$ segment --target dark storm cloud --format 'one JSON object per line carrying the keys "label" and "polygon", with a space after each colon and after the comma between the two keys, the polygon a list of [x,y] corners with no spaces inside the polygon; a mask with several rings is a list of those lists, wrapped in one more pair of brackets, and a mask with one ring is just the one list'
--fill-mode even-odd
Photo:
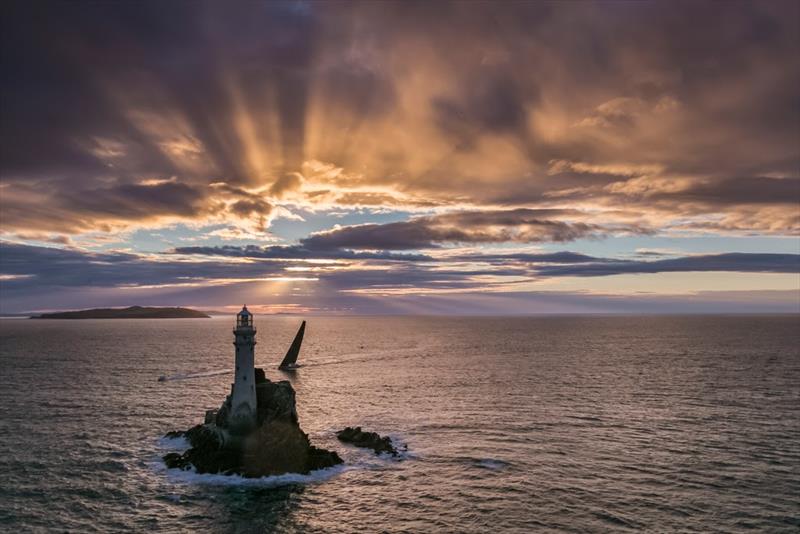
{"label": "dark storm cloud", "polygon": [[287,173],[280,176],[270,187],[270,193],[279,198],[283,196],[287,192],[295,190],[299,188],[302,182],[302,181],[299,175],[295,173]]}
{"label": "dark storm cloud", "polygon": [[762,273],[795,273],[800,275],[800,255],[794,254],[727,253],[714,255],[702,255],[652,261],[616,261],[610,260],[600,263],[584,263],[573,265],[550,265],[536,267],[538,274],[544,276],[607,276],[623,274],[681,272],[739,272]]}
{"label": "dark storm cloud", "polygon": [[[36,155],[47,154],[56,165],[76,165],[86,173],[107,171],[103,161],[94,160],[80,148],[81,136],[102,137],[124,140],[126,146],[143,136],[125,115],[127,103],[156,111],[180,112],[190,122],[222,176],[245,183],[249,180],[237,159],[237,136],[224,116],[233,112],[223,76],[226,70],[244,78],[243,86],[250,91],[275,90],[283,133],[285,155],[294,155],[294,165],[300,164],[307,82],[304,78],[314,44],[313,21],[308,12],[286,3],[253,4],[233,3],[220,10],[213,3],[178,1],[165,4],[158,2],[124,3],[5,2],[3,21],[4,114],[3,159],[10,174],[47,172],[47,161]],[[152,159],[152,170],[164,173],[174,171],[156,147],[144,145],[142,159]],[[117,98],[130,96],[134,102],[120,102]],[[142,162],[129,157],[125,164]],[[166,103],[176,108],[158,108]]]}
{"label": "dark storm cloud", "polygon": [[470,149],[474,140],[486,132],[509,133],[526,137],[526,106],[534,104],[538,96],[537,87],[517,88],[515,81],[504,70],[482,69],[465,84],[465,92],[456,99],[445,97],[434,98],[432,104],[437,123],[443,132],[458,139],[458,150]]}
{"label": "dark storm cloud", "polygon": [[565,242],[583,238],[603,236],[615,230],[637,233],[646,233],[641,229],[633,226],[609,228],[594,224],[579,222],[565,222],[552,217],[578,214],[563,210],[551,210],[518,209],[488,211],[458,212],[415,218],[408,221],[380,224],[366,224],[344,227],[314,234],[302,240],[304,246],[313,250],[322,250],[331,248],[378,249],[400,250],[408,249],[435,248],[448,243],[489,243],[512,242],[526,243],[545,242]]}
{"label": "dark storm cloud", "polygon": [[126,184],[109,188],[75,192],[66,194],[65,207],[93,216],[105,214],[113,214],[132,219],[144,218],[148,215],[160,215],[171,214],[190,217],[198,214],[203,208],[204,193],[197,188],[177,183],[165,183],[150,185]]}
{"label": "dark storm cloud", "polygon": [[[207,298],[264,299],[264,285],[276,276],[290,287],[304,283],[303,278],[309,277],[305,291],[298,298],[310,298],[318,308],[322,303],[341,306],[349,299],[343,292],[366,289],[412,288],[441,290],[485,287],[486,281],[472,280],[472,276],[491,275],[510,276],[523,275],[526,270],[513,267],[505,269],[485,269],[434,268],[406,261],[393,263],[393,269],[377,270],[370,267],[339,269],[287,258],[283,261],[258,257],[258,252],[252,252],[248,262],[198,260],[187,261],[188,254],[174,259],[162,256],[158,258],[126,253],[94,253],[0,242],[0,288],[3,311],[16,311],[48,309],[58,305],[60,297],[74,303],[76,292],[88,296],[100,294],[104,305],[127,305],[131,302],[141,303],[142,294],[147,298],[169,299],[174,303],[188,297],[193,302]],[[314,268],[317,270],[296,272],[289,269],[299,267]],[[386,259],[400,259],[390,255]]]}
{"label": "dark storm cloud", "polygon": [[698,182],[684,190],[673,193],[662,193],[655,195],[656,199],[665,198],[688,202],[702,202],[714,205],[727,204],[781,204],[800,200],[800,178],[740,177],[707,182]]}
{"label": "dark storm cloud", "polygon": [[[303,265],[298,259],[316,259],[389,260],[397,263],[389,270],[357,269],[325,271],[320,275],[338,287],[350,289],[379,286],[387,287],[408,285],[412,287],[430,284],[434,287],[478,285],[470,276],[607,276],[631,273],[686,272],[702,271],[800,273],[800,254],[753,254],[737,253],[686,257],[651,261],[624,261],[592,257],[568,252],[548,254],[474,255],[457,257],[462,261],[482,262],[486,267],[462,268],[448,259],[435,260],[427,256],[380,253],[371,254],[342,251],[310,255],[308,251],[292,247],[187,247],[174,250],[175,260],[166,255],[158,258],[123,252],[94,253],[74,250],[32,246],[3,242],[0,248],[0,274],[19,278],[4,281],[4,288],[27,288],[44,285],[69,287],[177,284],[193,280],[206,281],[258,278],[284,274],[287,267]],[[230,257],[271,261],[235,262],[185,260],[196,255]],[[414,265],[418,262],[430,265]]]}
{"label": "dark storm cloud", "polygon": [[[128,150],[133,144],[140,153],[136,170],[171,170],[169,164],[145,140],[121,114],[122,110],[97,85],[92,73],[121,73],[127,70],[137,70],[159,61],[155,47],[164,44],[168,28],[154,20],[148,21],[147,6],[137,9],[131,4],[104,4],[3,2],[2,11],[2,46],[0,50],[3,72],[2,97],[3,111],[1,152],[4,178],[60,178],[67,174],[77,181],[90,180],[95,175],[109,172],[104,162],[85,149],[82,143],[94,136],[126,139]],[[140,35],[141,41],[134,42],[133,35]],[[148,46],[153,56],[146,59]]]}
{"label": "dark storm cloud", "polygon": [[[25,203],[12,201],[2,207],[2,222],[9,227],[25,227],[50,231],[70,232],[105,228],[97,221],[122,219],[144,221],[161,216],[194,218],[203,214],[209,214],[221,208],[209,202],[207,188],[171,182],[148,184],[124,184],[88,189],[67,190],[53,198],[46,187],[25,184],[16,187],[12,194],[18,198],[30,197],[33,201]],[[236,203],[231,209],[236,209]]]}
{"label": "dark storm cloud", "polygon": [[167,253],[179,255],[218,256],[235,258],[292,260],[299,259],[311,260],[318,259],[341,260],[370,260],[436,263],[477,262],[498,265],[535,264],[574,264],[611,262],[617,264],[618,260],[600,258],[567,251],[552,253],[521,253],[499,254],[473,253],[469,254],[449,255],[443,258],[439,258],[424,254],[402,253],[387,251],[361,251],[342,248],[330,248],[314,249],[299,245],[287,246],[279,245],[262,247],[253,245],[241,246],[199,246],[177,247]]}
{"label": "dark storm cloud", "polygon": [[573,252],[565,251],[564,252],[548,253],[523,253],[501,254],[481,254],[479,253],[453,256],[447,256],[450,261],[483,261],[496,263],[511,262],[515,262],[535,264],[544,263],[567,264],[598,263],[602,262],[615,261],[609,259],[599,258]]}
{"label": "dark storm cloud", "polygon": [[[398,254],[385,251],[377,252],[359,252],[346,249],[332,249],[312,250],[297,246],[247,247],[225,246],[221,247],[182,247],[174,249],[173,254],[231,257],[257,259],[325,259],[402,261],[411,263],[420,262],[431,265],[450,266],[463,262],[486,266],[469,269],[444,269],[437,267],[437,272],[454,283],[453,277],[468,275],[523,276],[555,277],[562,276],[608,276],[641,273],[686,272],[800,273],[800,254],[738,253],[701,255],[654,260],[625,260],[595,257],[572,252],[488,254],[476,253],[444,256],[440,258],[417,254]],[[359,279],[363,285],[409,284],[429,279],[432,273],[425,268],[397,266],[390,271],[366,272],[358,269],[348,272],[330,275],[331,279],[354,282]],[[358,282],[348,286],[352,288],[358,288]]]}
{"label": "dark storm cloud", "polygon": [[[16,277],[2,282],[4,291],[25,292],[44,286],[55,286],[71,288],[90,287],[157,286],[167,284],[184,284],[193,282],[211,284],[217,281],[232,281],[274,276],[303,276],[307,272],[286,271],[290,267],[308,267],[316,265],[297,260],[310,259],[384,260],[401,263],[390,270],[371,272],[369,268],[355,269],[351,272],[323,271],[320,276],[335,282],[336,287],[352,289],[373,285],[441,283],[445,281],[453,285],[476,284],[465,279],[465,274],[485,274],[490,271],[475,270],[467,271],[458,269],[435,271],[422,266],[403,267],[402,263],[431,260],[423,255],[380,253],[356,253],[345,251],[311,254],[296,247],[189,247],[176,249],[172,255],[163,255],[157,258],[136,254],[118,252],[98,253],[0,242],[0,274]],[[198,255],[225,258],[244,258],[257,261],[241,262],[187,259]],[[523,272],[516,268],[510,268],[515,273]]]}
{"label": "dark storm cloud", "polygon": [[[104,221],[136,222],[163,215],[190,220],[206,214],[215,201],[213,191],[202,189],[203,199],[176,199],[213,182],[262,183],[282,174],[280,168],[298,169],[302,162],[309,68],[314,41],[314,20],[304,6],[293,3],[232,3],[222,8],[213,3],[178,1],[165,4],[158,2],[124,3],[4,2],[2,9],[2,120],[0,124],[0,173],[7,186],[4,202],[21,212],[3,221],[15,228],[49,229],[44,218],[24,217],[24,212],[44,203],[69,222],[63,230],[105,229]],[[265,139],[258,127],[244,140],[241,120],[250,114],[257,123],[266,112],[274,114],[281,132],[278,138]],[[271,211],[268,202],[251,199],[234,204],[232,213],[259,218]],[[275,148],[271,158],[256,169],[245,155],[255,146],[266,143]],[[185,185],[167,185],[160,188],[142,188],[135,184],[146,179],[166,180],[173,177]],[[35,200],[23,195],[26,184],[38,188],[41,193]],[[259,110],[254,102],[270,101],[271,110]]]}
{"label": "dark storm cloud", "polygon": [[359,260],[415,261],[433,261],[432,257],[422,254],[400,254],[387,251],[367,252],[362,252],[344,249],[333,249],[313,250],[301,245],[289,246],[269,246],[261,247],[253,245],[246,246],[206,246],[176,247],[171,253],[178,254],[268,259],[326,259]]}
{"label": "dark storm cloud", "polygon": [[[157,217],[195,220],[220,211],[214,182],[261,191],[266,198],[233,202],[230,213],[250,218],[263,230],[277,201],[296,194],[295,202],[313,205],[320,195],[347,206],[358,199],[387,207],[433,205],[536,207],[558,201],[603,207],[626,206],[652,215],[657,230],[689,217],[728,216],[714,230],[785,234],[797,231],[800,100],[800,66],[797,61],[800,8],[797,2],[327,2],[27,2],[10,0],[2,3],[0,161],[4,226],[20,231],[63,229],[67,232],[114,229]],[[414,221],[346,230],[309,238],[309,246],[323,246],[326,239],[383,249],[425,246],[442,242],[488,242],[505,237]],[[598,230],[580,219],[532,225],[529,239],[509,232],[509,241],[568,240]],[[310,160],[343,169],[324,184],[329,196],[302,190],[301,168]],[[141,181],[174,179],[162,202]],[[593,172],[550,172],[553,160],[594,167]],[[612,169],[650,167],[658,170],[639,174]],[[374,243],[383,234],[391,243]]]}
{"label": "dark storm cloud", "polygon": [[158,261],[136,254],[112,252],[108,253],[94,253],[81,251],[22,245],[3,242],[0,248],[0,270],[2,274],[28,277],[4,281],[4,290],[28,290],[40,286],[83,287],[96,286],[109,287],[187,283],[194,279],[212,282],[216,279],[239,278],[254,278],[281,274],[288,265],[280,262],[241,264],[208,261],[204,262]]}
{"label": "dark storm cloud", "polygon": [[[295,249],[199,248],[181,249],[180,254],[151,256],[120,252],[92,253],[82,251],[32,246],[1,242],[0,249],[0,287],[4,312],[54,308],[64,301],[69,306],[85,306],[88,301],[80,301],[80,295],[102,295],[101,303],[115,306],[143,303],[157,295],[166,304],[208,302],[248,299],[265,294],[263,283],[274,277],[288,277],[292,286],[304,283],[291,277],[312,276],[300,293],[291,295],[292,300],[318,307],[342,308],[358,300],[358,309],[365,313],[373,308],[352,293],[367,292],[386,293],[414,299],[404,293],[484,291],[493,286],[506,284],[506,288],[487,299],[511,304],[514,298],[513,284],[520,281],[531,282],[537,278],[559,276],[606,276],[633,273],[714,271],[800,273],[800,255],[782,254],[729,254],[680,258],[647,262],[593,258],[574,253],[489,255],[464,256],[455,261],[422,257],[417,263],[408,255],[355,253],[351,259],[354,263],[343,269],[299,260],[323,258],[325,253],[312,258]],[[571,298],[568,294],[531,294],[531,298],[553,299],[557,302]],[[233,257],[249,260],[244,262],[218,261],[196,257],[215,255],[227,260]],[[368,263],[360,265],[355,262],[387,260],[381,270]],[[348,257],[348,251],[331,251],[328,257]],[[289,269],[298,267],[311,268],[315,270],[297,272]],[[575,295],[585,309],[592,304]],[[459,313],[484,309],[479,306]],[[461,302],[471,302],[466,295]],[[426,310],[435,314],[435,307]],[[508,307],[507,314],[516,308]]]}
{"label": "dark storm cloud", "polygon": [[266,215],[270,213],[273,207],[268,203],[263,201],[245,200],[240,200],[231,205],[231,211],[233,214],[246,217],[252,214]]}

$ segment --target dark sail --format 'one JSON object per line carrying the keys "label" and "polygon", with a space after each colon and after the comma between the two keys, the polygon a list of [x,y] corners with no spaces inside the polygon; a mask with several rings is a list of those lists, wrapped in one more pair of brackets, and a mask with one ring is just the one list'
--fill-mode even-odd
{"label": "dark sail", "polygon": [[298,357],[302,342],[306,325],[306,321],[303,321],[291,345],[279,367],[279,369],[292,369],[295,365],[296,361]]}

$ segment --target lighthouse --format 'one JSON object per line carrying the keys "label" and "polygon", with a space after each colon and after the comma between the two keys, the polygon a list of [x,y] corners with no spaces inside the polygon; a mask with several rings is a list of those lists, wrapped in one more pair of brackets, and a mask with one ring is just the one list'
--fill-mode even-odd
{"label": "lighthouse", "polygon": [[255,386],[254,356],[255,338],[256,331],[253,321],[253,316],[245,305],[241,311],[237,314],[236,327],[233,331],[235,338],[234,344],[235,348],[235,375],[230,398],[230,427],[247,430],[256,424],[257,400]]}

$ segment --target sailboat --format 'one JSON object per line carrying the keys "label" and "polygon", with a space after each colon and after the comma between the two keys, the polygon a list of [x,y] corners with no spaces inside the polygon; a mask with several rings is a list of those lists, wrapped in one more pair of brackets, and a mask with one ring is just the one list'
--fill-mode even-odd
{"label": "sailboat", "polygon": [[283,360],[278,368],[279,370],[292,371],[299,367],[296,363],[303,339],[306,323],[306,321],[303,321],[292,343]]}

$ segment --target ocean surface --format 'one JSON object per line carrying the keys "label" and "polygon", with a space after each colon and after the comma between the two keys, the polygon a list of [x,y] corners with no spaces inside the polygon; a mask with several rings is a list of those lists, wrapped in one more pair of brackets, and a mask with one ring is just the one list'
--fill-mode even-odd
{"label": "ocean surface", "polygon": [[[301,321],[295,317],[257,317],[257,361],[271,379],[290,379],[296,389],[300,422],[314,444],[340,452],[347,465],[305,476],[291,475],[251,480],[164,469],[159,457],[186,444],[181,440],[161,439],[165,432],[201,423],[205,409],[217,407],[229,391],[233,361],[233,318],[152,320],[0,320],[0,532],[408,532],[421,533],[671,531],[689,532],[800,531],[800,321],[797,316],[469,318],[425,317],[309,317],[299,370],[292,376],[275,370]],[[385,458],[338,443],[333,432],[354,424],[389,436],[408,449],[400,459]]]}

